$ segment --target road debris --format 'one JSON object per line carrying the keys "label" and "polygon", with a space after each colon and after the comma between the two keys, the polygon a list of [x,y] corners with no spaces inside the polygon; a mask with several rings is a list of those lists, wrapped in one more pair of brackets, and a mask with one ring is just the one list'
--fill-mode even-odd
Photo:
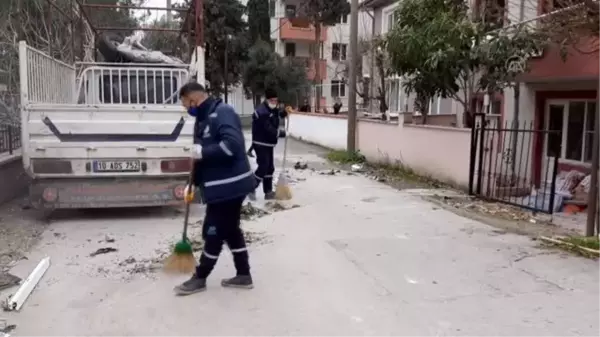
{"label": "road debris", "polygon": [[17,326],[14,324],[8,324],[7,319],[0,318],[0,336],[9,336],[8,334],[15,330]]}
{"label": "road debris", "polygon": [[354,164],[352,165],[351,166],[351,171],[354,172],[364,172],[364,165],[362,164]]}
{"label": "road debris", "polygon": [[55,238],[60,239],[65,239],[66,237],[67,236],[62,233],[56,232],[54,232],[53,235]]}
{"label": "road debris", "polygon": [[21,278],[18,277],[7,272],[0,272],[0,291],[17,285],[21,282]]}
{"label": "road debris", "polygon": [[453,207],[481,213],[508,220],[520,221],[524,221],[532,223],[537,223],[539,220],[529,211],[524,211],[521,209],[508,205],[504,205],[499,203],[489,202],[483,200],[479,200],[473,197],[467,196],[461,196],[455,197],[434,195],[433,197]]}
{"label": "road debris", "polygon": [[308,169],[308,164],[306,163],[296,162],[294,166],[294,169],[299,170],[304,170]]}
{"label": "road debris", "polygon": [[14,295],[10,296],[7,302],[8,310],[13,311],[19,311],[33,290],[37,285],[45,273],[48,269],[50,265],[50,257],[45,257],[47,258],[42,259],[36,267],[25,280],[21,285]]}
{"label": "road debris", "polygon": [[111,247],[103,247],[105,248],[100,248],[98,249],[94,252],[89,255],[90,257],[94,257],[95,256],[119,251],[115,248]]}
{"label": "road debris", "polygon": [[324,170],[317,172],[321,175],[335,175],[341,172],[339,169],[327,169],[329,170]]}
{"label": "road debris", "polygon": [[600,257],[600,250],[591,248],[585,246],[581,244],[580,240],[575,240],[571,237],[566,237],[560,236],[552,237],[540,236],[538,239],[547,244],[562,248],[568,251],[571,251],[585,257],[592,258],[596,259]]}
{"label": "road debris", "polygon": [[[243,230],[245,240],[248,245],[262,243],[266,243],[267,236],[265,232],[255,232],[251,231]],[[191,245],[194,252],[199,252],[203,250],[204,242],[200,235],[197,237],[191,237],[190,240]]]}
{"label": "road debris", "polygon": [[125,272],[131,275],[140,274],[148,275],[154,273],[158,271],[162,268],[163,260],[167,257],[168,253],[164,251],[158,251],[158,256],[152,258],[136,259],[135,257],[131,256],[122,261],[118,264]]}
{"label": "road debris", "polygon": [[248,202],[247,204],[242,206],[241,213],[241,219],[244,220],[251,220],[265,216],[269,214],[269,212],[253,206],[252,203]]}
{"label": "road debris", "polygon": [[104,239],[104,242],[109,243],[114,243],[115,241],[115,239],[110,237],[107,234]]}
{"label": "road debris", "polygon": [[267,243],[267,236],[265,232],[259,232],[243,231],[246,244],[250,245],[254,245],[262,243]]}
{"label": "road debris", "polygon": [[278,212],[300,207],[300,205],[294,204],[288,206],[285,204],[281,202],[275,201],[270,201],[266,203],[265,202],[265,207],[268,211],[273,212]]}

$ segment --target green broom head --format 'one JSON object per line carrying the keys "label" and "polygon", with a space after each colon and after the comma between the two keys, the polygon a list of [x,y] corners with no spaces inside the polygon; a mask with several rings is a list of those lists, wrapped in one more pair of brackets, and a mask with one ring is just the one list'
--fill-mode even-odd
{"label": "green broom head", "polygon": [[182,239],[182,240],[176,243],[174,249],[174,253],[177,255],[193,255],[193,249],[191,243],[186,239]]}

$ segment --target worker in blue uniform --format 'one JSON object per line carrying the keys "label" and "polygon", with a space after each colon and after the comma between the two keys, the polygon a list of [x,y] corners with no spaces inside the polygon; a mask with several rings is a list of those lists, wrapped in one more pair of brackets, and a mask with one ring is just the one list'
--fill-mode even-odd
{"label": "worker in blue uniform", "polygon": [[221,285],[225,287],[249,288],[253,287],[246,244],[240,225],[241,206],[245,198],[255,187],[255,178],[246,156],[245,145],[240,118],[232,106],[224,103],[220,100],[209,96],[203,86],[195,82],[191,82],[180,88],[180,99],[190,115],[195,117],[194,133],[195,137],[191,156],[194,161],[193,186],[187,186],[184,193],[189,196],[196,187],[201,191],[203,202],[207,204],[202,234],[204,241],[204,247],[195,273],[192,278],[175,288],[177,295],[186,295],[205,290],[207,278],[213,269],[221,252],[223,243],[227,244],[232,254],[237,273],[235,277],[222,280]]}
{"label": "worker in blue uniform", "polygon": [[[252,126],[252,143],[256,156],[257,168],[255,172],[255,178],[256,180],[255,189],[262,183],[266,201],[267,200],[276,198],[273,190],[273,174],[275,169],[274,164],[274,149],[280,136],[285,136],[285,131],[279,129],[280,118],[280,114],[278,106],[278,96],[276,91],[268,88],[265,92],[265,101],[257,107],[253,115]],[[256,199],[255,191],[249,194],[250,199]]]}

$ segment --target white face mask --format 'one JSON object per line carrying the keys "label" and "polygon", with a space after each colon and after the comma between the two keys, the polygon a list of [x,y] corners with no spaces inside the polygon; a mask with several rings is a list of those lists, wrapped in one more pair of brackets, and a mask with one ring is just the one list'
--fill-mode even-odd
{"label": "white face mask", "polygon": [[274,109],[278,106],[275,104],[269,103],[268,106],[270,109]]}

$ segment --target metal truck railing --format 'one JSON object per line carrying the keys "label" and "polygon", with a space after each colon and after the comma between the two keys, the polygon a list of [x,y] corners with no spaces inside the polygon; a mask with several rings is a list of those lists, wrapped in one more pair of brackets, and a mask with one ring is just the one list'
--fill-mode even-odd
{"label": "metal truck railing", "polygon": [[188,80],[188,71],[182,67],[171,67],[143,66],[136,64],[131,66],[89,66],[83,70],[79,79],[78,90],[78,103],[85,104],[179,104],[177,92],[180,86]]}
{"label": "metal truck railing", "polygon": [[34,103],[67,104],[75,102],[75,86],[76,74],[75,67],[55,59],[48,55],[27,45],[25,41],[19,41],[19,48],[21,104]]}
{"label": "metal truck railing", "polygon": [[188,81],[188,65],[173,65],[151,64],[78,63],[73,66],[65,63],[29,46],[22,40],[19,44],[20,73],[21,83],[21,101],[23,105],[30,103],[57,104],[90,104],[99,105],[122,104],[136,104],[145,105],[150,104],[167,105],[178,104],[178,91],[182,84]]}

